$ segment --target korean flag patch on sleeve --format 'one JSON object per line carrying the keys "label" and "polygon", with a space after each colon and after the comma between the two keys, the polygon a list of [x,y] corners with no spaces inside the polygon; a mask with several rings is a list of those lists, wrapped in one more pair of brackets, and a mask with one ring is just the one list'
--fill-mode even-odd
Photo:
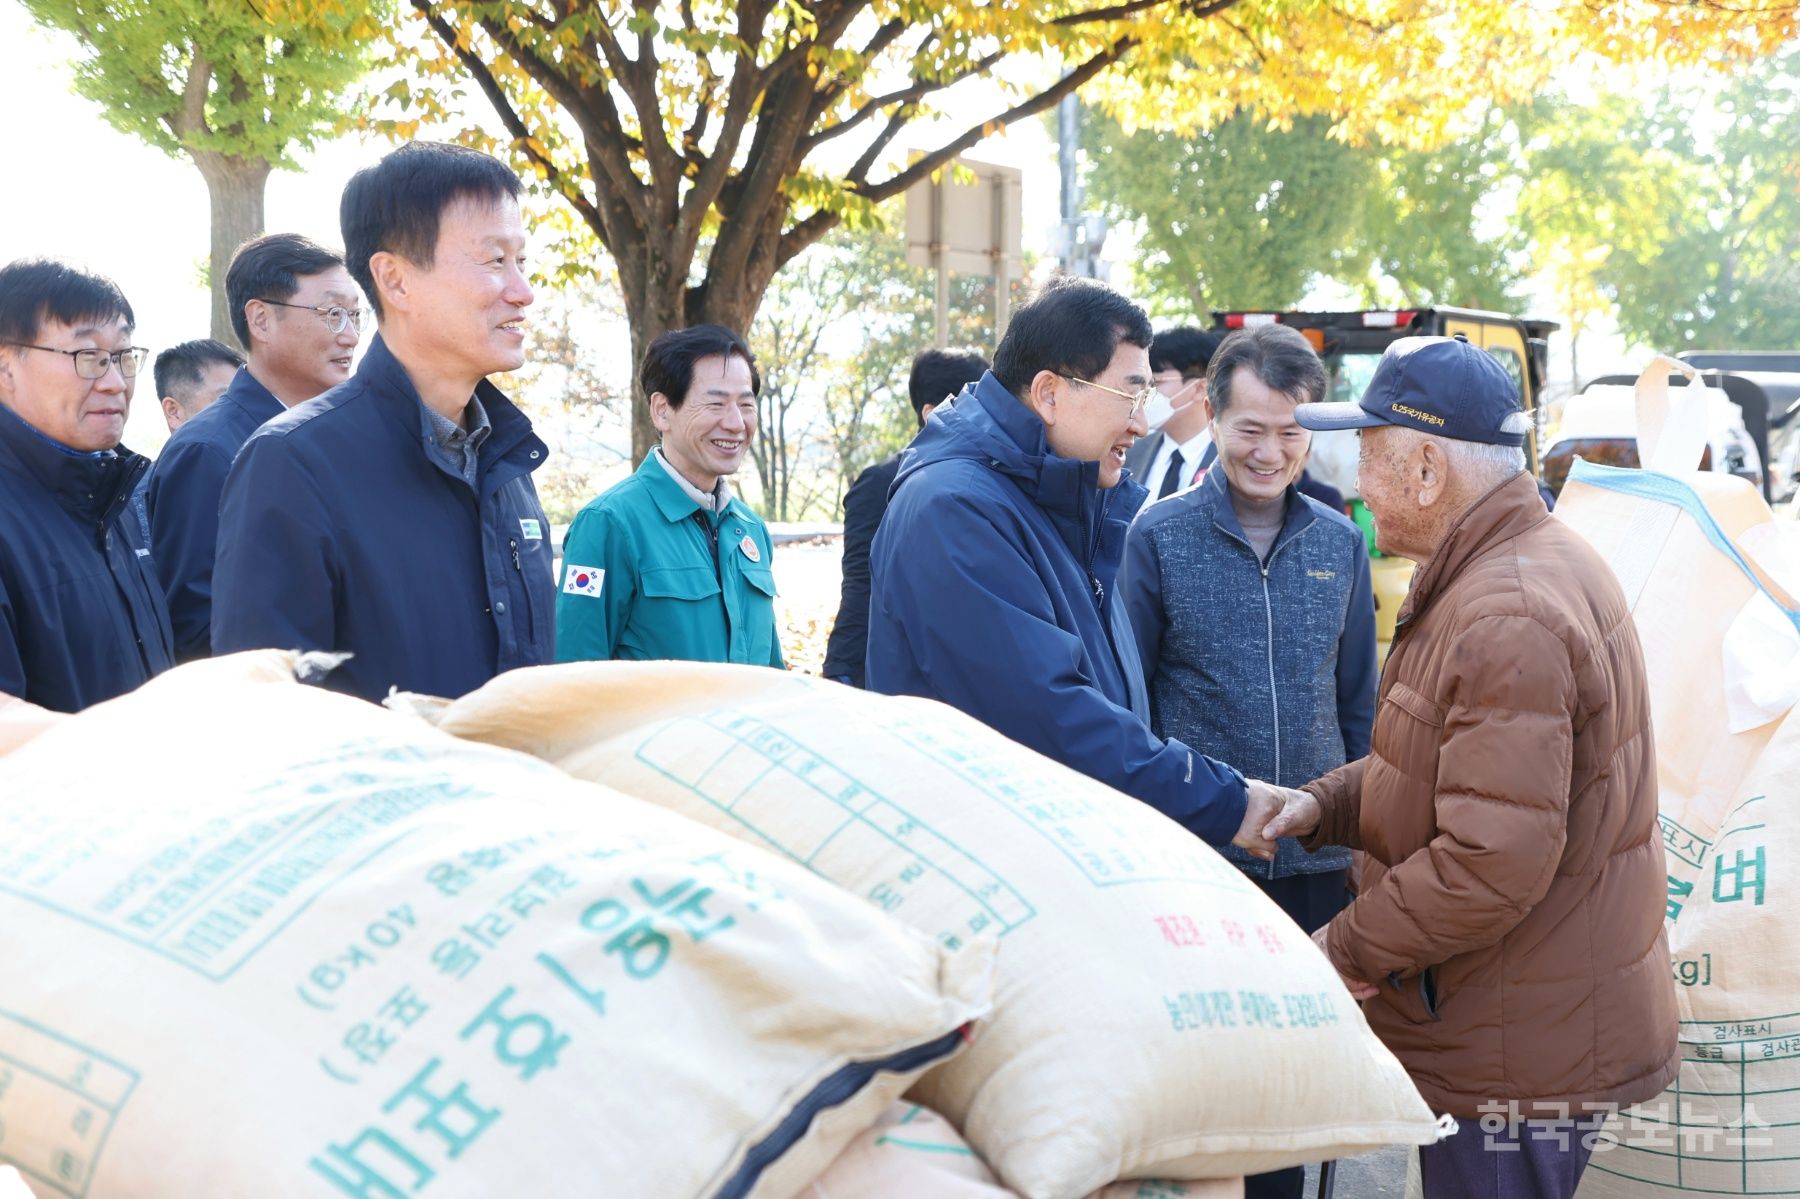
{"label": "korean flag patch on sleeve", "polygon": [[605,571],[598,568],[570,564],[565,567],[564,580],[562,590],[564,594],[600,598]]}

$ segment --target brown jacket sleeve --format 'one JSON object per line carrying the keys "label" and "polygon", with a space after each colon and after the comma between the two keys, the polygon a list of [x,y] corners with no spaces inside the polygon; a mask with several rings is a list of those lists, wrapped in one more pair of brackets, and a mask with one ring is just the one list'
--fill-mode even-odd
{"label": "brown jacket sleeve", "polygon": [[1318,801],[1321,811],[1320,825],[1313,835],[1300,839],[1302,846],[1310,852],[1332,845],[1346,846],[1352,849],[1361,849],[1359,829],[1362,787],[1366,757],[1352,762],[1300,788]]}
{"label": "brown jacket sleeve", "polygon": [[1439,698],[1445,707],[1433,801],[1437,834],[1424,849],[1393,865],[1374,888],[1363,893],[1329,925],[1329,957],[1345,976],[1367,981],[1415,974],[1454,956],[1497,943],[1542,898],[1552,882],[1566,839],[1577,696],[1567,648],[1550,630],[1528,616],[1499,615],[1480,618],[1455,641]]}

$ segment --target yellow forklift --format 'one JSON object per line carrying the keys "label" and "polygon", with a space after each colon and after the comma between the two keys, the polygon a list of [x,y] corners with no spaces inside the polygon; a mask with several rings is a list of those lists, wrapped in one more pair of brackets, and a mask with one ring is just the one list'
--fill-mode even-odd
{"label": "yellow forklift", "polygon": [[[1516,317],[1498,312],[1442,306],[1421,308],[1315,312],[1215,311],[1214,330],[1224,332],[1276,322],[1300,330],[1324,360],[1328,379],[1326,401],[1359,401],[1386,346],[1401,337],[1461,334],[1494,357],[1519,386],[1523,408],[1534,418],[1526,446],[1527,460],[1534,477],[1541,477],[1539,442],[1544,427],[1540,403],[1548,366],[1548,336],[1561,327],[1557,322]],[[1384,661],[1392,637],[1395,619],[1411,579],[1413,563],[1384,555],[1375,549],[1372,518],[1358,496],[1355,477],[1357,446],[1354,431],[1315,434],[1308,470],[1344,494],[1349,515],[1364,529],[1370,550],[1380,658]]]}

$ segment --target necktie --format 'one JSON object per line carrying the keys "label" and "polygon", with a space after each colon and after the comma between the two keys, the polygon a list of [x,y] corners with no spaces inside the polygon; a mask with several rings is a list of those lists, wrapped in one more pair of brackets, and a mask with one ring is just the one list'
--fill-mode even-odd
{"label": "necktie", "polygon": [[1173,453],[1166,471],[1161,481],[1156,498],[1160,499],[1169,495],[1180,486],[1183,457],[1181,452],[1178,448]]}

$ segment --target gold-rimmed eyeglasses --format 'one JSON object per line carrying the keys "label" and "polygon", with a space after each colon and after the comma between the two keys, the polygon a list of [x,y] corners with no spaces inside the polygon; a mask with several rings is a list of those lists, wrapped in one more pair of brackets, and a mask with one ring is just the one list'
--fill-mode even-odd
{"label": "gold-rimmed eyeglasses", "polygon": [[1096,388],[1119,398],[1129,401],[1132,405],[1129,416],[1135,417],[1157,393],[1157,389],[1153,386],[1145,388],[1135,393],[1128,393],[1075,376],[1058,372],[1060,376],[1074,383]]}

